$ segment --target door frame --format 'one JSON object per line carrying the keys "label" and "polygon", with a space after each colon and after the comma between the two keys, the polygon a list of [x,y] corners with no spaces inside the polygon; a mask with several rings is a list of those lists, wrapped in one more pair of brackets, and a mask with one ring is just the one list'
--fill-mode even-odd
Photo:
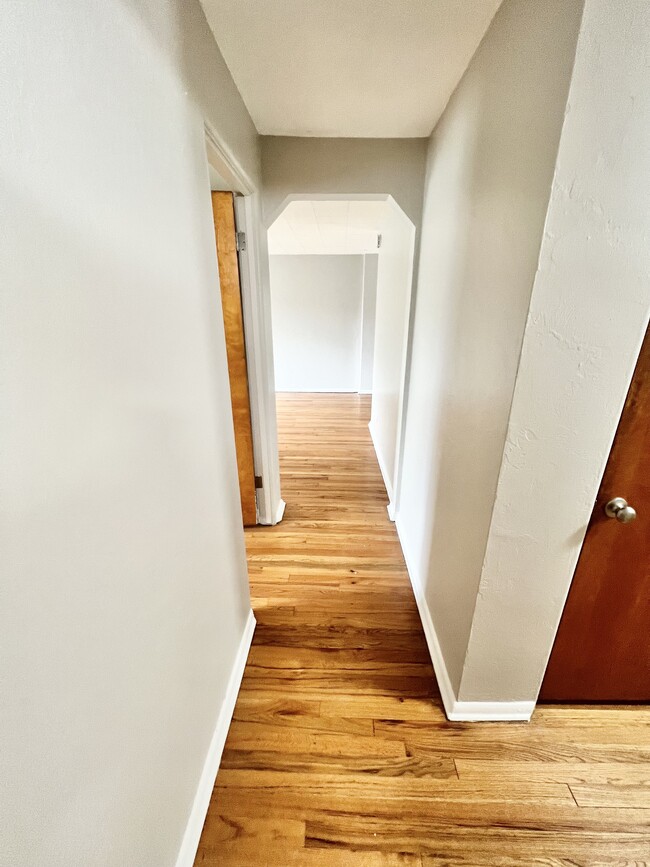
{"label": "door frame", "polygon": [[260,192],[220,137],[205,120],[204,129],[207,177],[209,163],[231,188],[234,195],[235,215],[238,231],[244,231],[246,238],[246,249],[239,250],[239,264],[249,384],[249,390],[255,473],[263,479],[263,486],[256,491],[259,524],[274,525],[282,519],[285,504],[281,497],[276,417],[271,318],[268,285],[268,252],[265,229],[261,216]]}

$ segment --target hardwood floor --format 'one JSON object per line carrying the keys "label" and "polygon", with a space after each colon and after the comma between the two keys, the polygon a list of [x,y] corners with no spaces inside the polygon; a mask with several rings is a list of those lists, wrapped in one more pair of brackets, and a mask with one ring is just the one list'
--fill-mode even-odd
{"label": "hardwood floor", "polygon": [[650,709],[639,707],[539,706],[531,723],[448,723],[445,718],[396,533],[386,514],[386,496],[368,433],[369,401],[366,397],[335,395],[283,395],[277,399],[283,493],[287,506],[284,522],[275,527],[246,530],[253,603],[258,624],[195,864],[234,867],[434,867],[441,865],[650,865]]}

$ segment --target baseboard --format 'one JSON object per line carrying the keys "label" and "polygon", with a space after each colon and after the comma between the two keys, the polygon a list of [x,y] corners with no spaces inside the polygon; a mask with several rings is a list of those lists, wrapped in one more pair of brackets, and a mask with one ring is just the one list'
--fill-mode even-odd
{"label": "baseboard", "polygon": [[251,609],[239,646],[221,709],[208,751],[176,863],[176,867],[192,867],[198,847],[203,827],[209,806],[222,754],[237,698],[256,624],[254,615]]}
{"label": "baseboard", "polygon": [[477,722],[502,721],[510,721],[529,722],[535,708],[535,701],[508,701],[500,702],[478,701],[456,701],[452,713],[447,715],[451,721],[473,721]]}
{"label": "baseboard", "polygon": [[280,499],[278,505],[274,518],[273,525],[275,525],[281,522],[283,517],[286,506],[286,502],[282,499]]}
{"label": "baseboard", "polygon": [[414,570],[413,563],[409,561],[408,549],[404,542],[404,534],[398,514],[395,522],[402,550],[435,673],[446,715],[449,721],[529,721],[535,708],[535,701],[462,701],[458,700],[450,679],[428,605],[423,595],[421,579]]}
{"label": "baseboard", "polygon": [[396,516],[396,527],[408,573],[428,646],[438,685],[447,717],[451,719],[457,699],[449,677],[440,646],[435,628],[432,621],[428,605],[423,595],[419,578],[416,574],[409,556],[408,548],[404,543],[404,535],[399,516]]}
{"label": "baseboard", "polygon": [[288,394],[286,395],[303,394],[307,395],[312,394],[356,394],[360,393],[357,387],[343,388],[311,388],[307,389],[303,388],[280,388],[276,386],[275,391],[277,395]]}
{"label": "baseboard", "polygon": [[387,507],[388,516],[391,521],[395,521],[395,511],[393,503],[393,490],[387,470],[377,445],[377,441],[374,432],[372,422],[368,422],[368,427],[376,456],[386,491],[389,499],[389,503]]}

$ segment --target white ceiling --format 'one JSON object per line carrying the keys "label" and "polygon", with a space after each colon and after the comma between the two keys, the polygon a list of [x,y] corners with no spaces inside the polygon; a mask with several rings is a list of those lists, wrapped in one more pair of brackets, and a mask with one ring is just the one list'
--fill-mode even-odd
{"label": "white ceiling", "polygon": [[335,137],[428,137],[473,55],[501,0],[201,0],[214,36],[260,134]]}
{"label": "white ceiling", "polygon": [[377,253],[377,236],[381,231],[388,204],[384,201],[291,201],[268,230],[269,254],[327,254],[331,255]]}

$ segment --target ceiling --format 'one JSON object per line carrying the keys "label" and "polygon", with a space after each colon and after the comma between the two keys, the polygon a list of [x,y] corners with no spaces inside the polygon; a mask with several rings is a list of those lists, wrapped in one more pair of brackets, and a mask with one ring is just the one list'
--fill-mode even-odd
{"label": "ceiling", "polygon": [[259,133],[273,135],[332,137],[424,137],[430,134],[502,0],[200,0],[221,51]]}
{"label": "ceiling", "polygon": [[381,230],[388,205],[385,201],[291,201],[268,230],[269,254],[327,254],[331,255],[377,253],[377,237]]}

